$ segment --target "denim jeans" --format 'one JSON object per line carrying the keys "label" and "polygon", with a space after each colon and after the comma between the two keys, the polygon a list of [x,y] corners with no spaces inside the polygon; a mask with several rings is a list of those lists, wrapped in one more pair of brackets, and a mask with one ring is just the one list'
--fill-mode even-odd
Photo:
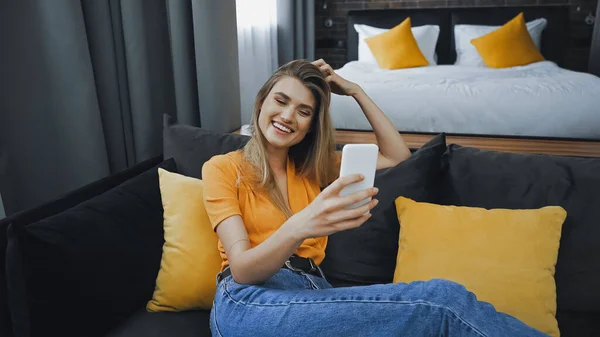
{"label": "denim jeans", "polygon": [[511,316],[496,311],[491,304],[477,300],[475,295],[459,284],[441,279],[403,283],[338,288],[334,288],[323,278],[282,269],[263,285],[244,285],[236,283],[230,275],[218,284],[210,319],[210,323],[213,336],[415,336],[547,336]]}

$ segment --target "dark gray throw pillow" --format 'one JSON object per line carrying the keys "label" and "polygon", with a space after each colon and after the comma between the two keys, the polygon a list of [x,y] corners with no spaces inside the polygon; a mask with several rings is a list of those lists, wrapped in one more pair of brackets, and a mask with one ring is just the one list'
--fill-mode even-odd
{"label": "dark gray throw pillow", "polygon": [[410,158],[394,167],[377,171],[374,185],[380,189],[376,198],[380,202],[372,211],[372,217],[359,228],[336,233],[330,236],[327,246],[325,258],[321,266],[331,284],[335,286],[364,285],[368,284],[387,283],[392,281],[396,263],[400,225],[397,219],[394,201],[398,196],[404,196],[417,201],[438,203],[440,194],[440,183],[442,168],[441,158],[446,148],[445,134],[440,134],[412,154]]}
{"label": "dark gray throw pillow", "polygon": [[197,127],[187,125],[177,124],[172,116],[164,115],[163,136],[163,150],[165,159],[174,158],[180,174],[201,179],[201,173],[203,164],[215,155],[226,153],[240,149],[246,144],[250,137],[244,135],[225,133],[216,133]]}
{"label": "dark gray throw pillow", "polygon": [[[169,159],[106,191],[61,212],[34,222],[23,222],[15,217],[8,228],[7,269],[8,298],[16,336],[103,336],[111,329],[141,308],[151,299],[160,265],[164,240],[163,223],[163,211],[158,178],[158,167],[174,172],[178,172],[174,160]],[[78,195],[90,195],[99,188],[98,183],[93,183],[74,193]],[[101,181],[104,186],[110,186],[120,175],[113,175]],[[33,217],[44,211],[42,207],[22,216],[23,220]],[[70,195],[64,200],[56,200],[53,204],[64,204]]]}

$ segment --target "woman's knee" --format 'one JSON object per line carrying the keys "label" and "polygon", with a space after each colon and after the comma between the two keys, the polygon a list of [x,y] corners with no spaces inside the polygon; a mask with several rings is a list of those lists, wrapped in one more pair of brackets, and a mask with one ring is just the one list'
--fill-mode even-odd
{"label": "woman's knee", "polygon": [[445,292],[457,294],[462,294],[469,293],[465,286],[459,283],[450,280],[444,279],[431,279],[429,282],[430,286],[434,289],[441,292]]}
{"label": "woman's knee", "polygon": [[427,291],[431,298],[433,300],[442,305],[454,307],[461,306],[469,306],[478,301],[477,300],[476,295],[468,290],[464,285],[456,282],[444,279],[433,279],[427,282]]}

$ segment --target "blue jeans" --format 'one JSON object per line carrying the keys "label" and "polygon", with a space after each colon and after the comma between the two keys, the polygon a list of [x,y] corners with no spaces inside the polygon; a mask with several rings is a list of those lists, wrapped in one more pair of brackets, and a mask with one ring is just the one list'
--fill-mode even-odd
{"label": "blue jeans", "polygon": [[437,280],[355,287],[334,288],[323,278],[282,269],[264,284],[258,286],[237,284],[230,275],[219,283],[211,313],[210,323],[213,336],[431,336],[547,336],[513,317],[496,311],[491,304],[479,301],[460,284],[444,280]]}

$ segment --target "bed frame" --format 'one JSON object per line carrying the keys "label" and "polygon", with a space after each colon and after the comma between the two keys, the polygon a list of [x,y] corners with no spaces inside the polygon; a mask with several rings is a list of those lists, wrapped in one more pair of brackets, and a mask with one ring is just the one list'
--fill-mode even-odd
{"label": "bed frame", "polygon": [[[438,64],[453,64],[457,58],[454,46],[453,25],[461,24],[502,25],[520,12],[524,13],[527,22],[540,17],[546,18],[548,23],[542,35],[541,51],[545,58],[564,67],[569,33],[569,6],[553,6],[490,7],[405,9],[361,10],[349,12],[347,26],[347,61],[358,60],[358,35],[352,26],[356,24],[365,24],[385,28],[392,28],[410,16],[413,26],[431,24],[440,25],[440,33],[436,50],[438,57]],[[592,157],[600,157],[600,139],[565,139],[530,137],[519,137],[499,135],[467,135],[447,133],[447,142],[484,149],[513,152]],[[372,131],[336,130],[336,141],[343,144],[352,143],[375,143],[375,137]],[[431,133],[421,133],[400,131],[410,148],[417,149],[435,135]]]}
{"label": "bed frame", "polygon": [[[551,139],[549,138],[534,138],[502,136],[460,135],[446,134],[446,140],[447,144],[454,144],[488,150],[519,153],[536,154],[545,154],[566,156],[589,157],[600,157],[600,140]],[[335,139],[336,143],[341,144],[364,143],[376,143],[376,139],[373,131],[364,131],[336,130]],[[410,149],[417,149],[430,140],[437,134],[425,133],[407,133],[401,132],[402,137]]]}

